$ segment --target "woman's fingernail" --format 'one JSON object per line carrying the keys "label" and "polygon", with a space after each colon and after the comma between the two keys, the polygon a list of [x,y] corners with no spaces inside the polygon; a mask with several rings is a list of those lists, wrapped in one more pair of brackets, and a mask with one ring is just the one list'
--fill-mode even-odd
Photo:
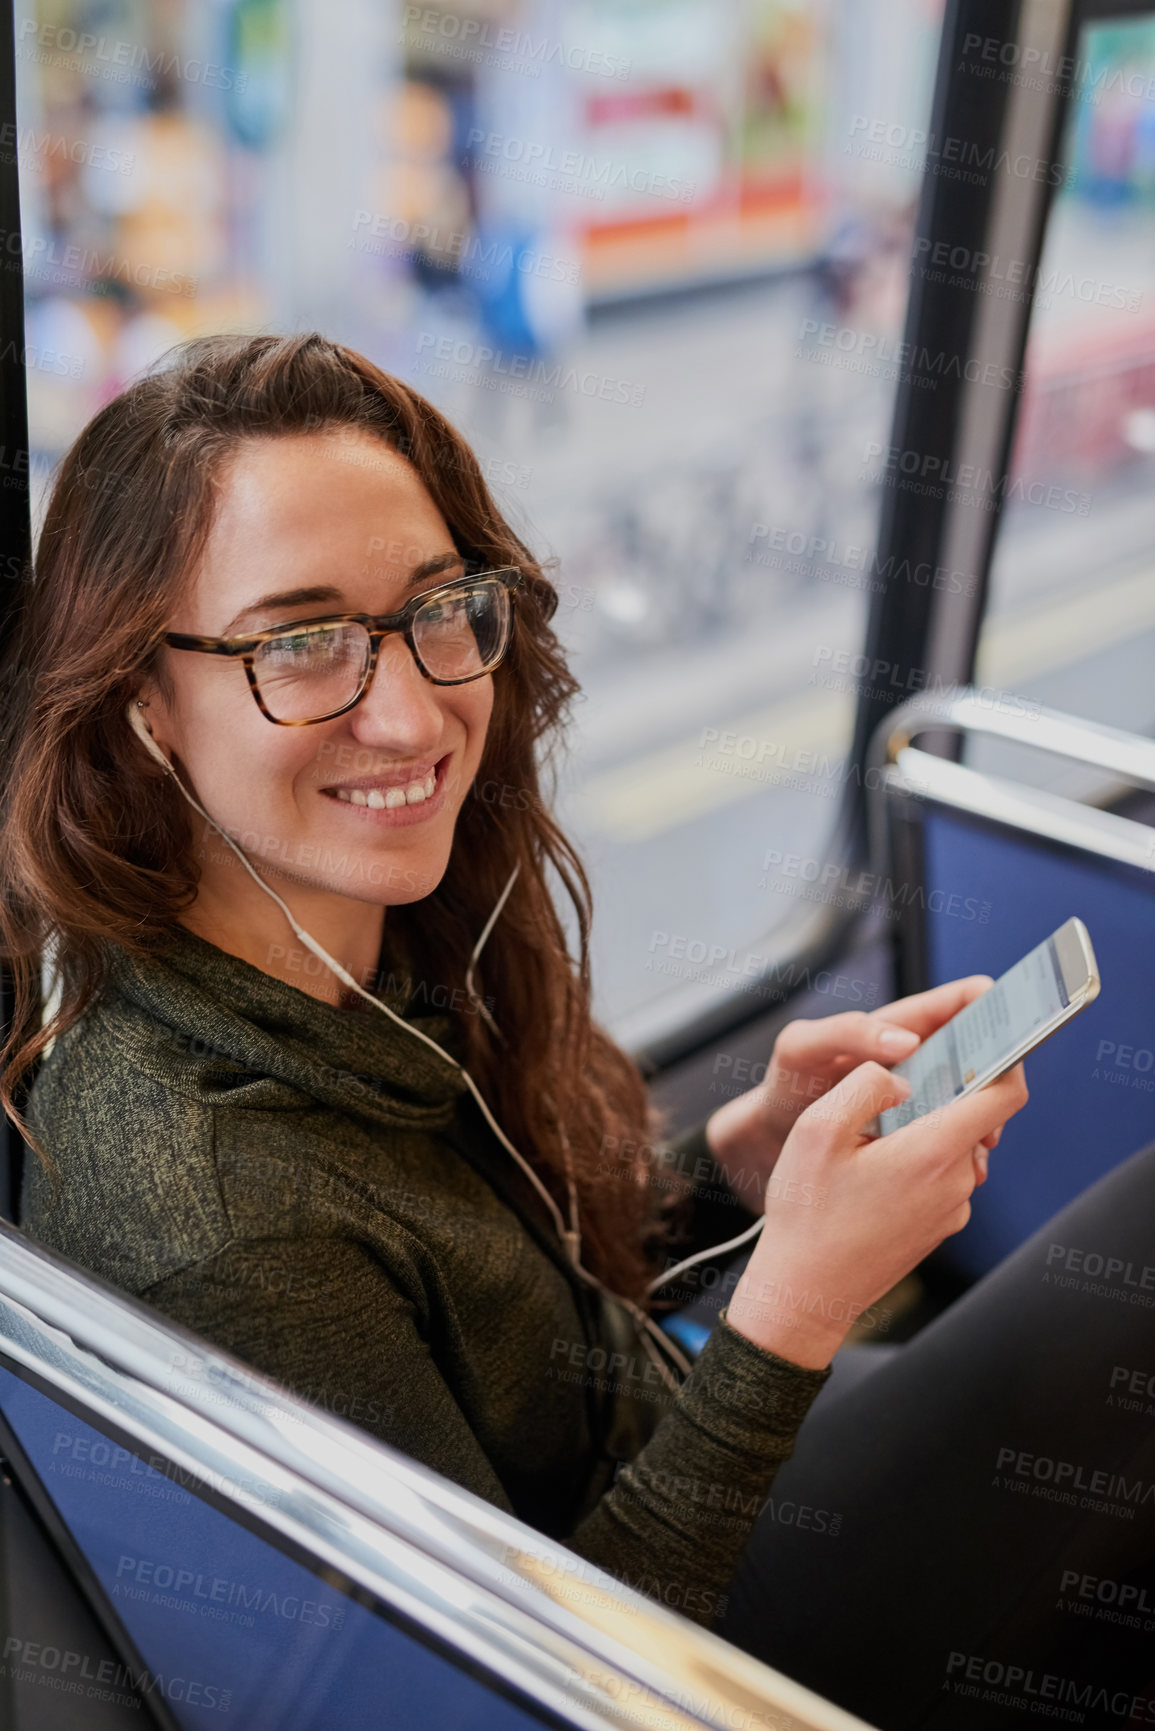
{"label": "woman's fingernail", "polygon": [[881,1030],[879,1037],[879,1043],[886,1051],[911,1051],[919,1042],[917,1034],[910,1030],[897,1027],[888,1027]]}

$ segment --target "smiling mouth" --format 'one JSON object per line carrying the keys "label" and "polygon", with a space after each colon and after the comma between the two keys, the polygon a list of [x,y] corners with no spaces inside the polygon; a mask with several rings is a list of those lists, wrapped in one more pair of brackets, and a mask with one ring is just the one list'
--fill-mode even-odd
{"label": "smiling mouth", "polygon": [[384,777],[364,777],[348,783],[328,787],[321,790],[326,796],[342,802],[375,810],[392,810],[411,805],[421,804],[433,798],[437,789],[440,771],[448,759],[443,759],[424,773],[411,775],[404,781]]}

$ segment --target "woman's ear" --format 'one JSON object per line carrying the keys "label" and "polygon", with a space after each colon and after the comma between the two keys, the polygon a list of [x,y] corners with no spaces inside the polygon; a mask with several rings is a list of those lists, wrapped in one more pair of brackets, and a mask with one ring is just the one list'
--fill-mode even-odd
{"label": "woman's ear", "polygon": [[170,719],[170,708],[164,694],[155,678],[150,675],[145,677],[135,693],[130,706],[135,714],[144,722],[150,734],[167,755],[172,750],[167,735]]}
{"label": "woman's ear", "polygon": [[165,769],[171,771],[172,767],[168,753],[160,742],[154,736],[150,712],[152,705],[150,698],[138,696],[129,700],[126,711],[130,725],[151,757]]}

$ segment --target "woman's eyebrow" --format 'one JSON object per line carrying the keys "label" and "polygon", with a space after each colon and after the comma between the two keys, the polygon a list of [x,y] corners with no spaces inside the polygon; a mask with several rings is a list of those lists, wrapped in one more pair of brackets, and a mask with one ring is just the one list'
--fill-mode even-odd
{"label": "woman's eyebrow", "polygon": [[[282,608],[316,603],[341,602],[344,598],[342,592],[330,585],[316,585],[270,593],[247,605],[237,613],[220,634],[225,637],[232,635],[239,624],[250,616]],[[411,588],[444,571],[464,563],[462,556],[455,552],[439,555],[418,565],[411,570],[404,586]]]}
{"label": "woman's eyebrow", "polygon": [[412,569],[407,580],[407,587],[412,587],[457,565],[464,565],[465,561],[462,556],[456,552],[448,552],[432,558],[418,565]]}
{"label": "woman's eyebrow", "polygon": [[233,634],[240,622],[252,615],[285,607],[296,606],[318,602],[342,601],[342,592],[330,585],[301,587],[296,589],[268,594],[242,608],[219,634],[226,637]]}

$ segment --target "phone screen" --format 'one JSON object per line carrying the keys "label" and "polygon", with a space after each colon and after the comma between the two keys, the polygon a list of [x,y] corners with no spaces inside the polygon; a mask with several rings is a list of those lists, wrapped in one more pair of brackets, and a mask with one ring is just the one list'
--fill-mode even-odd
{"label": "phone screen", "polygon": [[881,1134],[886,1134],[952,1101],[976,1078],[998,1070],[1001,1061],[1036,1030],[1051,1021],[1069,1002],[1053,937],[1048,937],[933,1035],[907,1059],[893,1067],[911,1083],[912,1093],[905,1102],[880,1114]]}

